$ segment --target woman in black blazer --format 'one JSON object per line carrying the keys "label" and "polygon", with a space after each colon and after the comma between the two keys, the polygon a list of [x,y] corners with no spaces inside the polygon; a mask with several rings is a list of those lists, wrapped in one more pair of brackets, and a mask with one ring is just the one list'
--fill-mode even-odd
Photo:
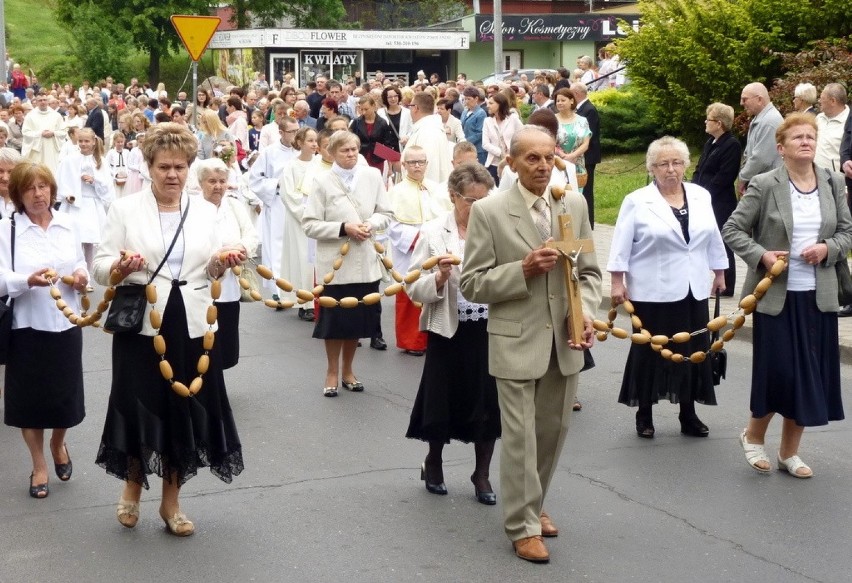
{"label": "woman in black blazer", "polygon": [[[720,103],[713,103],[706,109],[705,131],[711,136],[705,144],[692,180],[710,192],[711,202],[718,227],[720,230],[738,204],[734,183],[740,168],[742,149],[740,143],[731,133],[734,116],[733,107]],[[733,296],[735,287],[736,270],[733,251],[725,244],[729,265],[725,273],[725,291],[722,295]]]}
{"label": "woman in black blazer", "polygon": [[385,160],[374,153],[376,143],[380,143],[392,149],[398,150],[398,140],[388,122],[377,114],[378,104],[372,96],[365,94],[359,101],[361,115],[350,123],[350,130],[357,135],[361,142],[360,152],[371,166],[383,173]]}

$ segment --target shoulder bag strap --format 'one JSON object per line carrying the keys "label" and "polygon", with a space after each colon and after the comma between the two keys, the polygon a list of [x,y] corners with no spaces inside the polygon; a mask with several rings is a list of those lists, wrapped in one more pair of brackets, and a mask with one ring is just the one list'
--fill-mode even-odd
{"label": "shoulder bag strap", "polygon": [[152,283],[154,279],[164,265],[173,249],[177,239],[181,232],[188,212],[191,197],[187,196],[187,204],[182,214],[181,219],[175,234],[163,258],[149,279],[148,284]]}

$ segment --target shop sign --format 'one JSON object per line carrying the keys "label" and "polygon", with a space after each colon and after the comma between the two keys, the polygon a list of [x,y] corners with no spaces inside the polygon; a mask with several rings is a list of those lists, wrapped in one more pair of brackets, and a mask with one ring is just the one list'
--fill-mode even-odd
{"label": "shop sign", "polygon": [[[502,21],[503,41],[606,41],[625,35],[618,27],[618,23],[623,20],[630,22],[634,29],[638,29],[638,21],[634,15],[614,15],[600,16],[581,14],[545,14],[543,15],[504,15]],[[476,15],[475,20],[475,39],[479,42],[493,41],[495,32],[492,15]]]}

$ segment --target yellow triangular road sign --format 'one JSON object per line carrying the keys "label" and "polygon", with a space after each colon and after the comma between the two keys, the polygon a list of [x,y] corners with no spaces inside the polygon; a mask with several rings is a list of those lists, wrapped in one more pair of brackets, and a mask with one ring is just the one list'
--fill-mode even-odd
{"label": "yellow triangular road sign", "polygon": [[180,15],[173,15],[170,20],[193,61],[198,61],[204,52],[221,21],[220,17],[208,16]]}

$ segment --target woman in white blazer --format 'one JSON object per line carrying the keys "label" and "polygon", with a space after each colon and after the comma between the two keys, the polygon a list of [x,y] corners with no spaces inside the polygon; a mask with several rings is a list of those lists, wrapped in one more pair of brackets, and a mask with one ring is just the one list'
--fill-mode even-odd
{"label": "woman in white blazer", "polygon": [[[339,299],[346,297],[362,298],[368,294],[377,292],[382,273],[381,264],[374,248],[373,239],[376,232],[388,228],[391,213],[381,174],[375,168],[358,164],[360,143],[356,135],[346,131],[337,131],[329,139],[328,150],[334,160],[332,168],[316,178],[302,215],[301,224],[306,235],[317,241],[316,266],[318,278],[332,271],[333,262],[339,257],[342,244],[349,240],[350,248],[330,285],[326,285],[323,295]],[[323,394],[328,397],[336,397],[338,382],[347,390],[360,393],[365,387],[356,377],[352,369],[358,338],[372,338],[379,330],[379,304],[368,305],[360,304],[354,308],[328,308],[320,310],[312,337],[324,339],[327,361],[327,369]]]}
{"label": "woman in white blazer", "polygon": [[421,478],[430,494],[447,495],[442,468],[442,448],[452,439],[474,444],[476,457],[475,471],[471,477],[477,499],[481,504],[496,505],[496,498],[489,480],[489,467],[495,443],[501,432],[496,382],[488,373],[488,306],[467,301],[459,291],[461,267],[452,265],[449,254],[463,259],[468,220],[472,204],[487,195],[495,185],[489,172],[477,163],[466,163],[457,167],[449,176],[448,191],[454,208],[445,215],[428,222],[422,227],[412,258],[412,267],[418,267],[431,257],[441,257],[437,265],[407,288],[411,299],[423,303],[419,327],[429,333],[422,376],[406,437],[429,442],[429,452],[421,467]]}
{"label": "woman in white blazer", "polygon": [[[612,299],[618,304],[630,299],[644,328],[654,334],[672,335],[681,331],[692,331],[704,327],[708,319],[708,298],[711,292],[724,291],[724,272],[728,263],[721,236],[715,221],[709,193],[701,187],[683,181],[685,168],[689,165],[689,150],[682,141],[666,136],[653,142],[648,149],[646,165],[654,179],[652,183],[628,195],[623,201],[616,224],[607,268],[612,278]],[[694,402],[715,406],[716,402],[709,360],[701,364],[677,363],[664,359],[647,345],[634,345],[630,348],[618,401],[629,406],[637,406],[636,429],[639,437],[652,438],[655,432],[651,407],[662,397],[680,405],[681,433],[702,438],[708,434],[710,429],[696,416]],[[694,336],[688,343],[666,345],[672,351],[688,355],[709,348],[709,335]]]}
{"label": "woman in white blazer", "polygon": [[[209,282],[246,258],[241,251],[221,257],[222,250],[216,223],[216,207],[201,198],[189,196],[184,190],[189,169],[197,153],[197,140],[187,128],[174,123],[162,123],[149,130],[141,149],[152,179],[151,186],[114,202],[108,215],[104,239],[95,258],[94,275],[101,284],[108,285],[111,272],[116,269],[126,276],[122,284],[144,284],[164,258],[174,239],[175,244],[153,281],[157,290],[156,309],[163,316],[159,333],[166,341],[165,357],[171,365],[174,379],[188,386],[196,376],[196,366],[203,351],[203,336],[209,329],[205,315],[212,302]],[[116,512],[119,523],[132,529],[138,521],[142,486],[148,487],[147,475],[156,474],[163,479],[160,515],[173,535],[186,536],[194,532],[194,524],[181,512],[178,498],[181,486],[203,467],[210,467],[212,473],[228,484],[243,468],[241,447],[224,384],[220,352],[214,343],[201,390],[192,399],[178,395],[160,373],[160,359],[151,340],[155,333],[149,320],[150,306],[146,306],[141,332],[113,334],[112,385],[103,433],[96,461],[107,473],[126,481]]]}

